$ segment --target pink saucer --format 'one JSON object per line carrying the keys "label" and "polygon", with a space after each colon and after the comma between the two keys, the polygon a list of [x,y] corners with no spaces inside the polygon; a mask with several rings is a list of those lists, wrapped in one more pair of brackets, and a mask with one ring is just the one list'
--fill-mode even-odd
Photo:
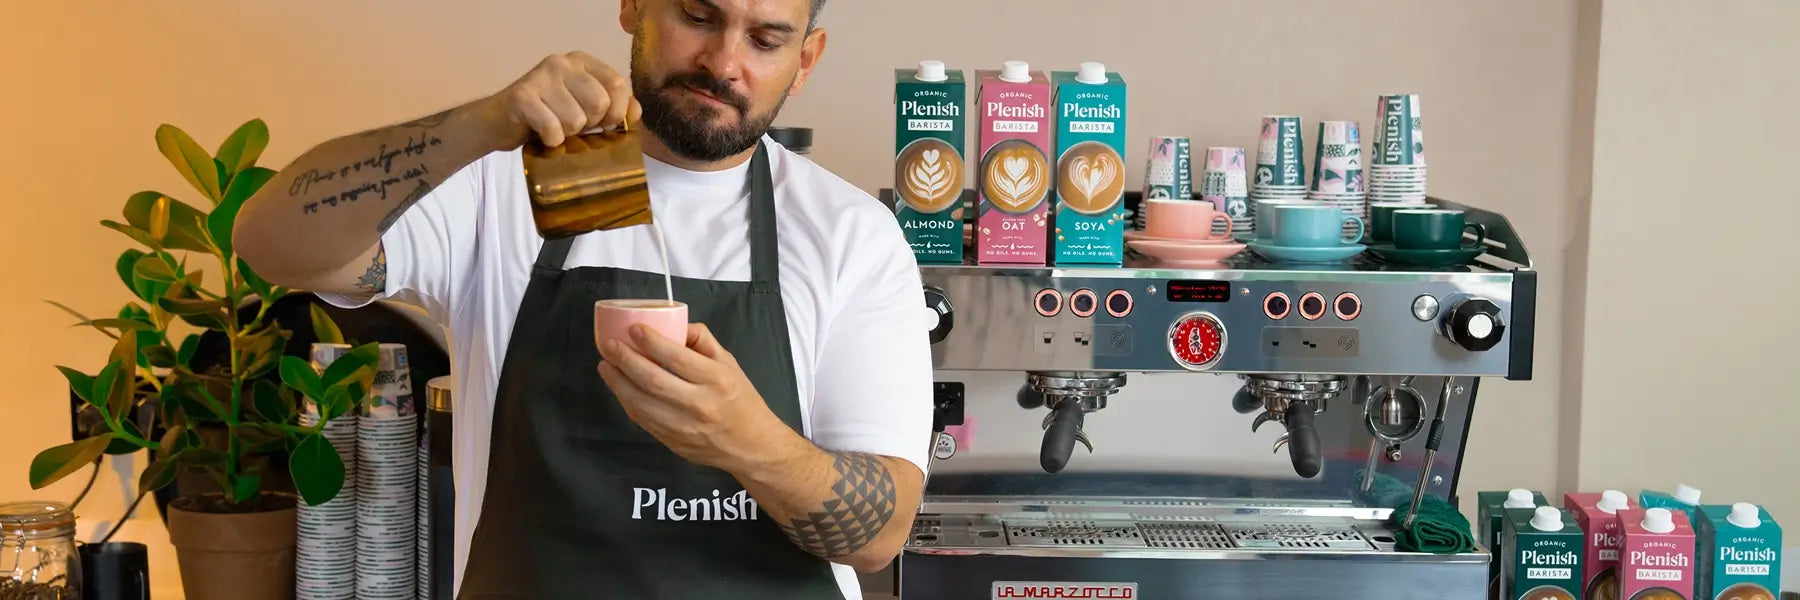
{"label": "pink saucer", "polygon": [[1246,248],[1245,244],[1156,240],[1152,239],[1140,239],[1127,242],[1130,248],[1161,263],[1172,265],[1197,264],[1213,264],[1237,254]]}
{"label": "pink saucer", "polygon": [[1157,242],[1165,242],[1192,245],[1228,245],[1236,243],[1229,234],[1221,238],[1210,240],[1197,240],[1177,238],[1171,238],[1151,236],[1142,231],[1126,231],[1123,238],[1128,242],[1146,241]]}

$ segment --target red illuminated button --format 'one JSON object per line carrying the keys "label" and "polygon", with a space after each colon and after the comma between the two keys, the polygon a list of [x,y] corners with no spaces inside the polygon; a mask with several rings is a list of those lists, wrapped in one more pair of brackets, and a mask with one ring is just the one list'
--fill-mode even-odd
{"label": "red illuminated button", "polygon": [[1359,297],[1352,293],[1346,292],[1337,296],[1333,303],[1334,313],[1341,320],[1347,321],[1355,319],[1360,314],[1362,307]]}
{"label": "red illuminated button", "polygon": [[1096,293],[1086,288],[1075,291],[1069,298],[1070,311],[1078,317],[1086,318],[1092,316],[1098,309],[1099,302]]}
{"label": "red illuminated button", "polygon": [[1327,305],[1322,295],[1316,292],[1308,292],[1300,298],[1298,310],[1300,315],[1307,320],[1316,320],[1324,316],[1327,310]]}
{"label": "red illuminated button", "polygon": [[1133,306],[1133,301],[1130,293],[1124,290],[1114,290],[1107,295],[1105,304],[1107,312],[1112,316],[1118,318],[1123,318],[1129,314]]}
{"label": "red illuminated button", "polygon": [[1034,299],[1034,307],[1039,314],[1044,317],[1052,317],[1056,315],[1061,311],[1062,305],[1062,295],[1056,290],[1046,288],[1037,293]]}
{"label": "red illuminated button", "polygon": [[1291,312],[1291,304],[1289,298],[1285,293],[1279,292],[1271,292],[1265,298],[1263,302],[1263,308],[1266,316],[1273,320],[1279,320],[1284,318]]}
{"label": "red illuminated button", "polygon": [[1172,356],[1185,368],[1192,370],[1203,370],[1215,365],[1222,355],[1226,342],[1226,331],[1218,319],[1209,313],[1199,312],[1185,315],[1176,321],[1169,331],[1169,348]]}

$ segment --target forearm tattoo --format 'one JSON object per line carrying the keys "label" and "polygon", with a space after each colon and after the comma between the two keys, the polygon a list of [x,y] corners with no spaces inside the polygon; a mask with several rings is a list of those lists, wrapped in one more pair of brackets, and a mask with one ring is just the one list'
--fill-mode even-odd
{"label": "forearm tattoo", "polygon": [[308,200],[302,204],[303,214],[313,214],[323,210],[353,203],[372,197],[384,202],[391,201],[390,191],[406,190],[379,224],[379,230],[385,232],[403,213],[431,190],[435,183],[426,160],[444,142],[432,130],[446,121],[450,113],[446,111],[390,128],[374,130],[360,135],[366,138],[397,131],[411,131],[402,146],[390,148],[386,143],[367,156],[334,168],[310,169],[297,175],[289,185],[289,196],[309,196]]}
{"label": "forearm tattoo", "polygon": [[896,511],[895,484],[888,466],[876,456],[864,453],[834,452],[834,469],[837,479],[832,488],[833,495],[823,503],[821,509],[793,519],[781,527],[791,540],[807,552],[828,559],[853,554],[874,539],[887,525]]}
{"label": "forearm tattoo", "polygon": [[387,268],[384,246],[378,244],[376,255],[365,271],[358,279],[356,283],[357,289],[370,294],[378,294],[385,290],[387,279]]}

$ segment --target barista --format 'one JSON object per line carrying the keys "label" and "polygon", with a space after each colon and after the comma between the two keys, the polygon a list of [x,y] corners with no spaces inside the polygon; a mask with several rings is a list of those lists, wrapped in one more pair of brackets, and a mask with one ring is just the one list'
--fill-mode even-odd
{"label": "barista", "polygon": [[[493,95],[427,117],[327,141],[296,158],[245,204],[236,225],[237,250],[249,265],[273,283],[311,290],[343,308],[389,298],[419,305],[448,329],[455,351],[456,564],[460,598],[859,598],[854,570],[877,571],[893,559],[908,533],[921,493],[932,413],[927,332],[918,319],[920,279],[911,251],[891,215],[868,194],[764,136],[787,96],[800,90],[826,48],[826,32],[814,26],[824,0],[623,0],[618,23],[633,38],[629,76],[579,52],[550,56]],[[554,147],[576,132],[640,121],[652,210],[667,240],[676,299],[688,303],[692,324],[684,340],[635,330],[640,349],[592,342],[592,305],[606,298],[663,296],[662,263],[649,227],[607,230],[546,242],[534,227],[518,150],[532,135]]]}

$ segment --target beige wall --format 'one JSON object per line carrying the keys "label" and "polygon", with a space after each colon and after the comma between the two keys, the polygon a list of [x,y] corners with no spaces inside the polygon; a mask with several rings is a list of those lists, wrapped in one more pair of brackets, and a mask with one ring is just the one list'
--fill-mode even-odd
{"label": "beige wall", "polygon": [[1606,1],[1599,25],[1598,73],[1592,137],[1592,187],[1588,223],[1576,232],[1589,251],[1570,271],[1586,273],[1586,293],[1571,295],[1583,344],[1565,403],[1580,412],[1577,471],[1569,475],[1581,488],[1672,486],[1678,479],[1702,488],[1705,502],[1764,502],[1777,518],[1800,519],[1800,481],[1791,475],[1796,464],[1793,435],[1800,421],[1793,407],[1800,394],[1784,383],[1795,368],[1800,327],[1790,316],[1800,289],[1793,229],[1800,216],[1793,187],[1783,179],[1796,162],[1800,122],[1790,117],[1800,102],[1800,75],[1792,64],[1800,52],[1800,3],[1776,1],[1654,2]]}
{"label": "beige wall", "polygon": [[[1582,67],[1575,2],[1299,2],[1138,0],[1124,13],[1095,13],[1091,3],[1056,0],[837,2],[827,12],[830,48],[808,91],[790,101],[782,123],[819,128],[815,158],[871,191],[885,183],[891,151],[889,72],[928,57],[968,70],[1020,57],[1041,68],[1103,60],[1131,83],[1129,149],[1138,155],[1150,135],[1189,135],[1197,146],[1253,144],[1258,116],[1277,112],[1370,122],[1376,94],[1402,90],[1423,94],[1433,194],[1507,213],[1544,273],[1534,382],[1485,382],[1463,474],[1464,490],[1525,486],[1556,493],[1574,485],[1661,485],[1677,478],[1716,488],[1719,495],[1793,493],[1763,484],[1765,470],[1700,468],[1727,454],[1759,456],[1754,464],[1773,469],[1781,443],[1760,436],[1779,428],[1781,392],[1759,392],[1786,354],[1769,326],[1793,327],[1770,317],[1787,283],[1773,283],[1777,241],[1775,187],[1755,185],[1793,138],[1793,120],[1758,83],[1783,77],[1789,99],[1794,80],[1766,58],[1778,49],[1741,32],[1774,30],[1777,15],[1714,15],[1698,1],[1676,16],[1606,14],[1606,46],[1586,53],[1599,57],[1598,118],[1582,118]],[[10,385],[0,413],[0,499],[73,497],[79,480],[34,492],[23,483],[30,457],[67,436],[58,363],[91,368],[107,341],[93,332],[70,329],[45,298],[101,313],[127,300],[110,267],[125,239],[99,227],[131,192],[147,189],[194,197],[153,148],[156,124],[177,123],[210,148],[245,118],[264,117],[274,137],[263,163],[275,167],[327,137],[426,113],[498,89],[549,52],[581,49],[623,66],[627,48],[612,2],[591,0],[276,3],[192,0],[181,2],[9,3],[0,16],[0,70],[12,84],[4,99],[11,143],[0,146],[0,163],[16,225],[11,290],[0,302],[0,377]],[[1744,225],[1762,237],[1710,249],[1664,244],[1657,230],[1698,221],[1673,211],[1714,188],[1718,203],[1761,214]],[[1684,442],[1690,434],[1669,424],[1715,421],[1705,459],[1684,458],[1694,445],[1632,446],[1626,427],[1663,428]],[[1644,298],[1658,282],[1640,277],[1650,265],[1673,263],[1686,278],[1689,296]],[[1564,328],[1563,286],[1569,258],[1586,268],[1594,283]],[[82,511],[88,519],[113,519],[128,497],[109,475]],[[1605,160],[1594,161],[1593,236],[1580,226],[1591,147]],[[155,526],[130,531],[154,542],[163,584],[174,578]],[[1727,302],[1706,297],[1726,282],[1762,292]],[[1680,368],[1689,360],[1744,359],[1703,372]],[[1566,360],[1588,364],[1587,376],[1561,380]],[[1737,306],[1744,315],[1697,314],[1694,308]],[[1564,329],[1590,342],[1565,354]],[[1646,457],[1688,466],[1657,468],[1634,462]],[[1731,180],[1696,175],[1723,171],[1743,174]],[[1580,405],[1558,404],[1559,393],[1582,398]],[[1654,348],[1649,362],[1626,355]]]}

